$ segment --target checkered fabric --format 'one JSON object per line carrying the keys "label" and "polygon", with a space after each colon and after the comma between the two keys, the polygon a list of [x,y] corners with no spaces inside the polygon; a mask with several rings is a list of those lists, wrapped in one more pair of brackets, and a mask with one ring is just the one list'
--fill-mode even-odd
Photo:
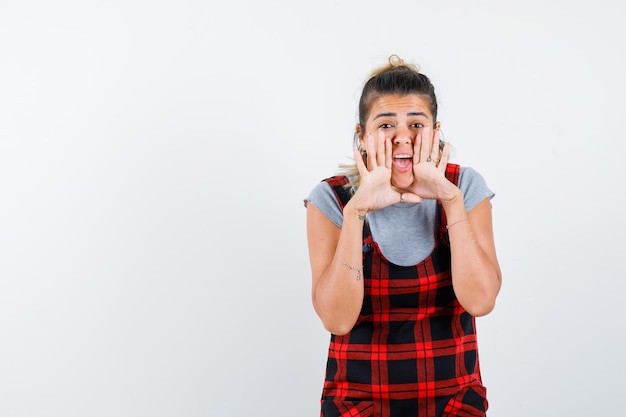
{"label": "checkered fabric", "polygon": [[[365,294],[361,313],[352,331],[344,336],[331,335],[325,379],[321,402],[321,417],[332,417],[485,416],[487,406],[486,391],[481,382],[474,319],[460,305],[453,292],[450,269],[450,254],[444,209],[438,202],[435,247],[430,256],[417,265],[409,267],[398,266],[387,260],[372,237],[368,224],[364,225],[363,258]],[[343,176],[335,176],[327,179],[342,207],[348,202],[351,193],[343,186],[349,181]],[[460,168],[457,164],[448,164],[446,177],[457,185]]]}

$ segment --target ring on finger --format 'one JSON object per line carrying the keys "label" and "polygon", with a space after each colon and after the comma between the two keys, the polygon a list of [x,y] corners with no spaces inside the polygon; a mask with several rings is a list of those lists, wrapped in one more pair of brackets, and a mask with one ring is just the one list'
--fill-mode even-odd
{"label": "ring on finger", "polygon": [[400,193],[400,202],[403,203],[405,202],[405,195],[404,193]]}

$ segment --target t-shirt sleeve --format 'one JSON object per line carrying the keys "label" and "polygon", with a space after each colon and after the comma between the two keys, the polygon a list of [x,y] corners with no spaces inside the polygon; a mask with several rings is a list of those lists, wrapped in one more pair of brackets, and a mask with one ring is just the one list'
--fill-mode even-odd
{"label": "t-shirt sleeve", "polygon": [[305,206],[311,202],[316,207],[336,225],[341,228],[343,221],[343,212],[335,196],[335,194],[330,185],[325,181],[320,181],[311,191],[308,197],[304,201]]}
{"label": "t-shirt sleeve", "polygon": [[492,199],[495,195],[495,194],[487,185],[485,180],[482,175],[472,168],[470,167],[461,167],[459,177],[459,188],[464,194],[464,203],[467,211],[469,211],[486,198]]}

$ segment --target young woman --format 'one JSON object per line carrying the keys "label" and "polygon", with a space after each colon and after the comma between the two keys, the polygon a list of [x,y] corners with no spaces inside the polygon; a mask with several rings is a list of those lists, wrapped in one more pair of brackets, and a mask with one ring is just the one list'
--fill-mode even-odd
{"label": "young woman", "polygon": [[487,314],[493,309],[502,281],[493,238],[490,200],[494,196],[477,170],[449,163],[449,145],[440,140],[440,124],[437,120],[437,101],[431,80],[416,68],[392,54],[387,65],[375,71],[364,86],[359,105],[359,120],[355,134],[354,164],[340,174],[321,181],[306,198],[308,242],[312,274],[312,296],[314,308],[331,336],[321,407],[321,416],[374,416],[378,417],[435,416],[484,416],[487,408],[486,390],[482,384],[478,360],[475,317]]}

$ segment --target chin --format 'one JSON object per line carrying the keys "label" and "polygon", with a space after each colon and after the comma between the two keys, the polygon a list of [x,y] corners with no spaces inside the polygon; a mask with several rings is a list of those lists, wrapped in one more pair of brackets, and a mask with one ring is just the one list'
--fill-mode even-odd
{"label": "chin", "polygon": [[392,186],[393,186],[399,189],[405,189],[407,188],[413,183],[414,179],[412,173],[409,174],[411,175],[400,175],[392,176],[391,181]]}

